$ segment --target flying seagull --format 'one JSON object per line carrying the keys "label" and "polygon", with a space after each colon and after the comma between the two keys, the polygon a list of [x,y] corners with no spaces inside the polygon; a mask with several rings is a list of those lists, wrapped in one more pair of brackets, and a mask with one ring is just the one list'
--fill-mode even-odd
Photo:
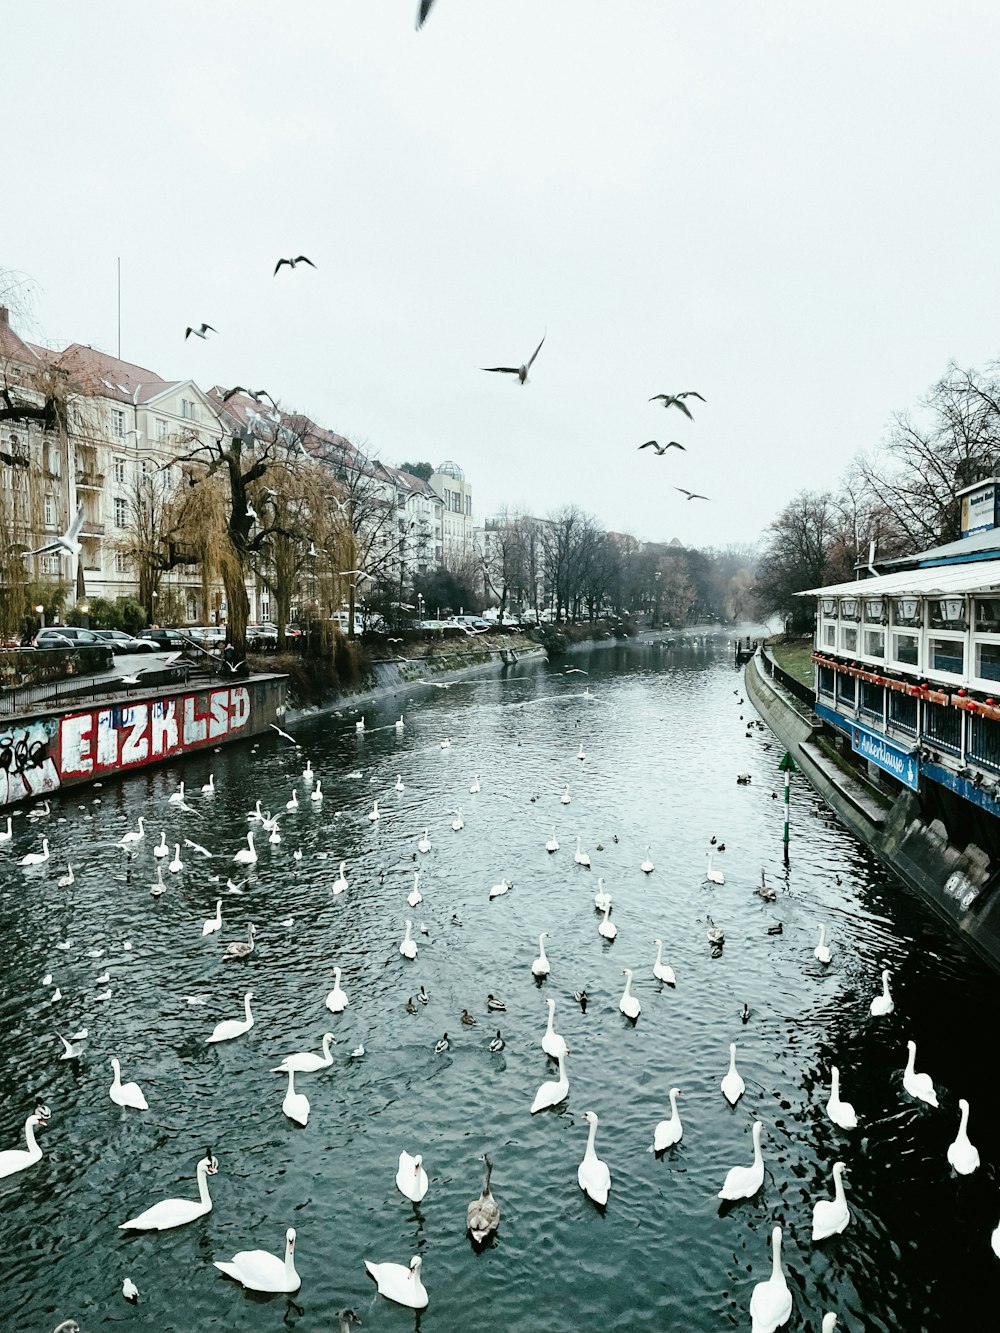
{"label": "flying seagull", "polygon": [[698,499],[709,500],[709,497],[697,493],[693,493],[683,488],[677,487],[675,485],[674,489],[685,495],[688,500]]}
{"label": "flying seagull", "polygon": [[185,340],[192,334],[205,340],[208,330],[214,333],[218,330],[203,322],[198,329],[189,326],[186,329]]}
{"label": "flying seagull", "polygon": [[526,364],[516,367],[504,367],[480,368],[486,373],[506,373],[515,375],[519,378],[519,383],[523,385],[527,378],[529,371],[545,340],[545,335]]}
{"label": "flying seagull", "polygon": [[222,401],[226,402],[238,393],[244,394],[259,404],[262,397],[267,397],[273,404],[274,400],[266,390],[262,389],[255,392],[241,386],[237,385],[227,391],[223,394]]}
{"label": "flying seagull", "polygon": [[268,725],[277,732],[279,736],[289,741],[298,747],[298,743],[293,736],[283,730],[275,724],[273,723]]}
{"label": "flying seagull", "polygon": [[416,30],[420,29],[428,16],[435,0],[420,0],[416,23]]}
{"label": "flying seagull", "polygon": [[661,400],[665,408],[672,406],[678,407],[688,418],[693,420],[693,416],[683,399],[689,394],[678,394],[674,395],[662,393],[650,397],[649,401],[654,401]]}
{"label": "flying seagull", "polygon": [[59,552],[64,552],[77,557],[83,549],[78,538],[84,519],[84,509],[81,503],[71,524],[65,533],[51,541],[37,548],[24,552],[23,555],[34,555]]}
{"label": "flying seagull", "polygon": [[685,450],[685,446],[676,441],[670,441],[664,445],[660,445],[656,440],[650,440],[639,446],[639,451],[648,447],[653,447],[658,455],[662,456],[671,447],[677,447],[678,449]]}
{"label": "flying seagull", "polygon": [[273,276],[277,274],[282,265],[287,265],[294,269],[298,263],[304,262],[313,267],[318,267],[309,258],[303,255],[292,258],[283,258],[279,259],[275,267]]}
{"label": "flying seagull", "polygon": [[341,576],[345,576],[352,575],[356,577],[356,579],[371,578],[372,576],[361,570],[350,569],[352,570],[341,571],[339,572]]}

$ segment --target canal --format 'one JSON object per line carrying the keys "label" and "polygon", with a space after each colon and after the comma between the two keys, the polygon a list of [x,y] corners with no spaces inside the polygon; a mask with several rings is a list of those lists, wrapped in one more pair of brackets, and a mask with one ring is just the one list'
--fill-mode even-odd
{"label": "canal", "polygon": [[[296,724],[300,750],[278,736],[65,795],[41,821],[18,815],[0,853],[0,1152],[24,1146],[23,1123],[39,1099],[51,1109],[39,1162],[0,1181],[0,1234],[5,1261],[0,1328],[42,1333],[72,1315],[84,1329],[330,1333],[347,1306],[371,1329],[544,1331],[749,1329],[751,1289],[770,1274],[770,1229],[781,1223],[794,1329],[817,1330],[830,1309],[845,1330],[949,1330],[995,1317],[1000,1267],[989,1240],[1000,1219],[992,1075],[997,980],[847,834],[801,780],[793,781],[791,867],[781,866],[781,747],[755,725],[725,641],[611,648],[393,698],[356,712]],[[211,1265],[244,1249],[280,1251],[292,1225],[302,1286],[295,1297],[250,1295]],[[117,1225],[165,1197],[197,1197],[195,1167],[209,1145],[218,1160],[210,1214],[170,1232],[129,1234]],[[418,1253],[430,1302],[420,1315],[378,1297],[363,1260],[406,1262]],[[335,1034],[332,1066],[295,1080],[312,1105],[305,1129],[281,1113],[286,1079],[269,1071],[289,1052],[319,1051],[324,1031]],[[569,1097],[555,1109],[529,1114],[536,1088],[557,1073],[541,1049],[549,996],[568,1048]],[[476,1254],[465,1231],[466,1204],[478,1195],[487,1151],[502,1217],[495,1241]],[[812,1204],[830,1196],[834,1162],[843,1160],[851,1221],[843,1234],[812,1243]],[[604,1212],[577,1185],[588,1133],[587,1110],[599,1116],[596,1145],[612,1176]],[[728,1168],[751,1164],[753,1121],[761,1120],[764,1184],[751,1200],[720,1203]],[[982,1166],[958,1177],[946,1160],[964,1096]],[[901,1085],[909,1038],[938,1092],[938,1110],[910,1098]],[[401,1150],[422,1154],[430,1188],[416,1205],[393,1182]],[[148,1111],[120,1108],[109,1099],[113,1055],[148,1098]],[[242,1017],[244,992],[253,991],[254,1027],[235,1041],[206,1044],[216,1022]],[[826,1116],[831,1064],[860,1123],[843,1131]],[[683,1140],[658,1157],[651,1146],[678,1087]],[[732,1041],[746,1091],[733,1108],[720,1092]],[[614,942],[602,939],[594,899],[600,875],[613,899]],[[258,802],[281,817],[279,844],[245,818]],[[642,1010],[634,1026],[618,1010],[627,966]],[[892,1014],[870,1017],[882,969],[891,969]],[[255,827],[259,861],[248,873],[231,859]],[[221,958],[252,922],[257,944],[246,960]],[[350,1005],[335,1015],[324,1006],[338,966]],[[673,989],[652,977],[656,937],[677,979]],[[147,829],[133,856],[115,845],[142,815]],[[551,974],[537,983],[531,968],[544,930]],[[82,1056],[61,1061],[62,1041],[85,1027]],[[52,856],[38,867],[17,865],[45,836]],[[419,950],[411,962],[398,951],[408,918]],[[323,788],[318,802],[301,776],[308,758]],[[721,952],[707,941],[707,915],[726,932]],[[821,923],[832,955],[826,966],[813,956]],[[723,885],[705,878],[711,841]],[[192,813],[168,800],[183,779]],[[140,1289],[135,1308],[121,1298],[125,1276]],[[222,897],[222,930],[201,933]],[[573,863],[577,836],[593,868]],[[417,869],[422,902],[407,906]],[[757,894],[763,868],[774,902]],[[162,829],[170,856],[152,856]],[[343,860],[348,888],[332,892]],[[167,870],[179,842],[182,870]]]}

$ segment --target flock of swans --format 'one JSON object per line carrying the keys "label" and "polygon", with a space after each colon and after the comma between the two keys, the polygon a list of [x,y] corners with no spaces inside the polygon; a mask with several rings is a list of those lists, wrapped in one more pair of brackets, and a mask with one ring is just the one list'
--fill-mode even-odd
{"label": "flock of swans", "polygon": [[[296,1267],[296,1229],[288,1226],[281,1255],[265,1250],[240,1251],[228,1260],[214,1259],[214,1268],[253,1292],[297,1293],[303,1280]],[[219,1170],[219,1161],[209,1146],[194,1165],[198,1198],[165,1198],[117,1225],[124,1232],[156,1232],[188,1225],[212,1211],[209,1183]],[[775,1225],[770,1235],[771,1274],[754,1285],[748,1303],[753,1333],[772,1333],[790,1319],[793,1303],[782,1260],[782,1225]],[[296,1082],[332,1068],[335,1031],[323,1032],[320,1051],[296,1051],[269,1068],[286,1079],[280,1111],[299,1127],[309,1125],[310,1098]],[[556,1076],[541,1081],[526,1114],[536,1115],[567,1102],[572,1051],[555,1027],[557,999],[546,994],[547,1024],[536,1040]],[[679,984],[673,968],[663,957],[664,942],[656,937],[648,965],[620,969],[624,982],[617,1007],[625,1024],[636,1026],[645,1010],[633,987],[637,975],[657,983],[645,1022],[656,1021],[660,998]],[[364,1261],[380,1295],[417,1311],[429,1305],[419,1253],[407,1263]],[[606,1208],[613,1188],[612,1167],[597,1154],[598,1115],[589,1107],[581,1114],[588,1130],[577,1172],[578,1185],[598,1209]],[[831,1168],[831,1196],[814,1201],[810,1237],[817,1243],[843,1233],[851,1224],[844,1179],[849,1170],[849,1153]],[[755,1197],[765,1179],[764,1119],[754,1118],[751,1127],[752,1162],[731,1167],[717,1192],[724,1205]],[[492,1156],[485,1155],[483,1187],[466,1209],[466,1230],[477,1248],[497,1234],[502,1210],[491,1189]],[[37,1167],[43,1155],[35,1133],[49,1124],[51,1110],[39,1102],[23,1124],[26,1148],[0,1152],[0,1179]],[[281,843],[277,817],[261,809],[260,800],[249,814],[246,847],[215,853],[252,873],[258,858],[253,829],[268,831],[271,844]],[[394,1186],[405,1198],[418,1205],[432,1186],[421,1153],[399,1152]],[[678,1104],[682,1089],[670,1087],[668,1116],[649,1126],[653,1152],[663,1156],[679,1145],[685,1133]],[[969,1175],[980,1167],[979,1155],[968,1136],[969,1104],[962,1098],[959,1130],[946,1155],[955,1173]],[[841,1095],[840,1070],[831,1064],[826,1115],[837,1129],[849,1135],[864,1119]],[[254,1027],[252,986],[243,993],[243,1016],[223,1018],[201,1040],[208,1045],[239,1040]],[[597,876],[593,902],[602,949],[622,946],[604,876]],[[114,1055],[109,1100],[128,1111],[147,1112],[150,1104],[137,1081],[122,1081],[121,1061]],[[916,1044],[910,1039],[903,1077],[905,1094],[936,1108],[938,1103],[931,1077],[915,1070]],[[144,817],[116,843],[130,857],[140,857],[146,844],[157,862],[158,884],[163,885],[158,863],[170,852],[165,832],[155,844],[147,843]],[[525,963],[539,988],[546,987],[557,963],[548,957],[554,932],[540,931],[536,957]],[[736,1041],[718,1089],[732,1108],[746,1095],[746,1084],[738,1068]],[[246,938],[226,943],[219,958],[236,966],[245,965],[254,953],[258,926],[246,920]],[[888,970],[881,972],[881,991],[870,1000],[870,1018],[885,1019],[895,1012]],[[333,1016],[343,1015],[350,1005],[339,963],[324,1005]],[[317,809],[322,799],[320,780],[309,761],[302,773],[302,806]],[[412,918],[406,917],[397,950],[405,965],[417,960],[419,946]],[[201,923],[202,940],[211,941],[223,933],[223,897],[214,895],[214,914]],[[89,1032],[83,1029],[62,1040],[62,1060],[81,1059]],[[328,884],[332,897],[351,892],[349,862],[340,859],[338,873]],[[835,957],[821,925],[813,957],[825,969]],[[429,824],[414,845],[413,860],[425,864],[433,849]],[[416,1016],[429,999],[423,981],[400,1008]],[[572,861],[585,881],[592,862],[578,834]],[[47,839],[41,853],[25,853],[16,864],[32,871],[43,865],[49,854]],[[504,876],[487,891],[488,901],[506,898],[517,882]],[[491,1018],[508,1013],[504,999],[489,991],[484,1007]],[[718,888],[726,882],[708,851],[705,881]],[[419,867],[405,905],[412,911],[423,901]],[[485,1049],[491,1057],[505,1050],[502,1020]],[[572,804],[571,785],[560,782],[551,796],[564,807]],[[721,951],[726,934],[709,918],[708,942]],[[373,825],[386,813],[387,799],[375,800],[366,820]],[[463,835],[465,820],[458,809],[445,837]],[[554,859],[561,848],[555,826],[543,849]],[[647,877],[655,874],[649,846],[637,868]],[[465,1007],[457,1021],[463,1029],[478,1026],[476,1016]],[[432,1049],[439,1057],[452,1049],[447,1030]],[[359,1321],[352,1310],[338,1311],[341,1330]],[[180,844],[176,842],[168,873],[181,874]],[[168,802],[189,810],[182,784]],[[126,1277],[122,1293],[129,1299],[139,1299],[134,1282]],[[293,814],[300,807],[294,786],[284,814]],[[588,1000],[585,990],[570,991],[585,1014]],[[824,1333],[837,1327],[835,1312],[823,1315]],[[473,798],[483,790],[478,772],[467,789]],[[992,1248],[1000,1258],[1000,1225],[991,1237]],[[244,890],[229,878],[226,889],[238,899]],[[199,855],[210,855],[203,846],[184,840]],[[366,1053],[363,1044],[351,1053],[358,1059]],[[740,1017],[749,1022],[750,1012],[745,1002]],[[202,792],[214,796],[214,778]],[[399,775],[392,790],[406,790]],[[533,1040],[519,1027],[518,1039]],[[586,760],[582,744],[575,758]]]}

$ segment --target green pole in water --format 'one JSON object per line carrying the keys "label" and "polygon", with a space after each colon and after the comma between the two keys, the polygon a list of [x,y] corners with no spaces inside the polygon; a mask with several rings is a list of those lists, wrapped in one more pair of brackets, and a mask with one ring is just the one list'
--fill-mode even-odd
{"label": "green pole in water", "polygon": [[790,789],[790,775],[796,768],[790,752],[786,752],[779,765],[779,769],[784,773],[784,812],[783,835],[783,858],[786,868],[789,863],[789,811]]}

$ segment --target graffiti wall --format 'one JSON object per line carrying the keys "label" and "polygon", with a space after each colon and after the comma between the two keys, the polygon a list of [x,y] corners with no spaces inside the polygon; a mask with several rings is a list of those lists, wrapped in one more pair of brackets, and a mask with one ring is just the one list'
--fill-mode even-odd
{"label": "graffiti wall", "polygon": [[243,685],[159,699],[114,704],[12,725],[0,732],[0,805],[12,803],[99,775],[122,772],[230,738],[247,728],[251,717],[251,692]]}

